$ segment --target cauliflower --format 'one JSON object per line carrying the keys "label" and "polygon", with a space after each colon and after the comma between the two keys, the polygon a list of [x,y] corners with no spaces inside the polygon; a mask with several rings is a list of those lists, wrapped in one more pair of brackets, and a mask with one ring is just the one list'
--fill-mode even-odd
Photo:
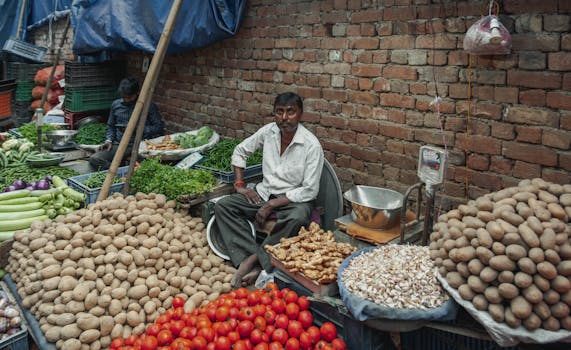
{"label": "cauliflower", "polygon": [[34,144],[28,141],[26,141],[19,145],[19,151],[23,152],[31,150],[34,146]]}
{"label": "cauliflower", "polygon": [[15,148],[19,146],[19,141],[16,139],[6,140],[2,145],[2,148],[6,151],[8,151],[13,148]]}

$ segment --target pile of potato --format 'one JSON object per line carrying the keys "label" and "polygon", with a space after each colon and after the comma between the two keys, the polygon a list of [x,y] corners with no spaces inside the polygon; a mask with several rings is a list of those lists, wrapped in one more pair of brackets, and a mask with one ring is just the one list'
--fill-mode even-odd
{"label": "pile of potato", "polygon": [[571,185],[558,185],[539,179],[521,181],[518,185],[485,195],[439,217],[431,236],[430,253],[442,275],[452,287],[457,289],[462,299],[471,301],[476,309],[488,312],[495,321],[504,322],[515,329],[521,325],[530,330],[541,328],[552,331],[563,329],[571,330],[571,319],[569,312],[571,301],[571,247],[570,240],[571,226],[568,221],[571,216]]}
{"label": "pile of potato", "polygon": [[54,221],[35,221],[30,229],[16,233],[7,268],[17,285],[23,303],[37,318],[48,341],[55,342],[57,347],[71,350],[108,348],[112,338],[144,333],[146,326],[171,307],[173,297],[183,293],[190,297],[184,306],[187,312],[231,290],[230,281],[235,270],[213,254],[207,245],[203,221],[175,211],[175,202],[166,200],[164,195],[138,193],[127,197],[116,194],[106,200],[94,203],[72,214],[57,217]]}

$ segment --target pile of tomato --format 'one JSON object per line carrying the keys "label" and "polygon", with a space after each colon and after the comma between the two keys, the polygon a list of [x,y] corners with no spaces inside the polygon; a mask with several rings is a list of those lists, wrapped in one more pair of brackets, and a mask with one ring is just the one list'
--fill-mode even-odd
{"label": "pile of tomato", "polygon": [[134,350],[275,350],[283,349],[288,350],[312,349],[329,350],[346,350],[346,345],[343,340],[337,337],[337,329],[333,323],[327,321],[318,328],[314,323],[313,315],[309,310],[310,302],[307,297],[298,295],[293,291],[286,288],[280,290],[276,284],[272,282],[262,289],[250,291],[245,288],[240,288],[220,296],[203,307],[197,308],[190,313],[185,313],[183,308],[185,301],[183,297],[178,296],[173,299],[172,308],[168,310],[147,327],[146,332],[138,336],[132,335],[125,339],[116,337],[111,344],[111,349]]}

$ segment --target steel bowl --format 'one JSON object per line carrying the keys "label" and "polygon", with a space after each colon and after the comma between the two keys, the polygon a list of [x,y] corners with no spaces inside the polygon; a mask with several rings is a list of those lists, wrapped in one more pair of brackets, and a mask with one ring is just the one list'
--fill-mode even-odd
{"label": "steel bowl", "polygon": [[58,165],[63,161],[65,157],[64,153],[53,152],[51,153],[45,153],[27,156],[26,160],[28,164],[33,167],[44,167]]}
{"label": "steel bowl", "polygon": [[395,226],[400,220],[404,197],[401,193],[389,189],[367,186],[357,185],[350,189],[344,193],[344,198],[350,202],[353,209],[351,215],[354,222],[364,227],[374,229],[386,229]]}
{"label": "steel bowl", "polygon": [[78,130],[79,129],[83,126],[86,125],[94,123],[99,123],[101,119],[101,117],[99,116],[88,116],[79,120],[74,123],[74,128]]}
{"label": "steel bowl", "polygon": [[64,146],[72,142],[77,132],[76,130],[52,130],[45,133],[46,137],[52,146]]}

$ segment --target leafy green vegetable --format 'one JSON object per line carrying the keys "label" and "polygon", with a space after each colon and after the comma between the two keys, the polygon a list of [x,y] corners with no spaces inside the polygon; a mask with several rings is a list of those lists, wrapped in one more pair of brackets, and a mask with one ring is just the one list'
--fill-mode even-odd
{"label": "leafy green vegetable", "polygon": [[158,159],[154,159],[148,158],[143,161],[140,166],[133,174],[130,185],[134,191],[146,193],[161,193],[166,195],[168,199],[178,200],[183,196],[187,195],[200,194],[209,191],[218,183],[211,172],[205,170],[181,169],[160,163]]}
{"label": "leafy green vegetable", "polygon": [[79,128],[79,129],[75,137],[75,139],[78,144],[91,145],[95,145],[102,144],[105,140],[106,132],[107,128],[106,124],[98,123],[93,123],[91,124],[87,124]]}
{"label": "leafy green vegetable", "polygon": [[[106,172],[97,172],[99,173],[94,173],[89,176],[83,183],[85,186],[91,189],[101,188],[106,178],[107,174]],[[120,178],[116,177],[113,180],[112,184],[124,182],[124,178]]]}
{"label": "leafy green vegetable", "polygon": [[51,166],[38,168],[34,168],[27,165],[18,165],[20,166],[7,167],[2,170],[0,178],[0,188],[3,189],[10,185],[17,180],[23,180],[28,183],[42,179],[49,175],[54,176],[58,176],[62,178],[67,178],[79,175],[78,171],[59,166]]}
{"label": "leafy green vegetable", "polygon": [[[18,131],[22,136],[35,145],[37,145],[37,127],[35,122],[30,122],[23,125],[19,127]],[[45,138],[45,132],[58,129],[55,126],[50,124],[42,124],[41,131],[42,129],[42,140],[47,142],[47,138]]]}
{"label": "leafy green vegetable", "polygon": [[207,126],[202,126],[198,131],[196,135],[186,134],[180,134],[175,137],[174,142],[181,147],[185,149],[198,147],[208,143],[213,134],[213,130]]}
{"label": "leafy green vegetable", "polygon": [[[223,171],[231,171],[231,157],[235,147],[243,140],[232,138],[228,138],[221,140],[212,148],[204,153],[205,158],[200,165],[203,166],[216,169]],[[262,151],[259,150],[250,155],[247,161],[247,166],[257,165],[262,163]]]}

